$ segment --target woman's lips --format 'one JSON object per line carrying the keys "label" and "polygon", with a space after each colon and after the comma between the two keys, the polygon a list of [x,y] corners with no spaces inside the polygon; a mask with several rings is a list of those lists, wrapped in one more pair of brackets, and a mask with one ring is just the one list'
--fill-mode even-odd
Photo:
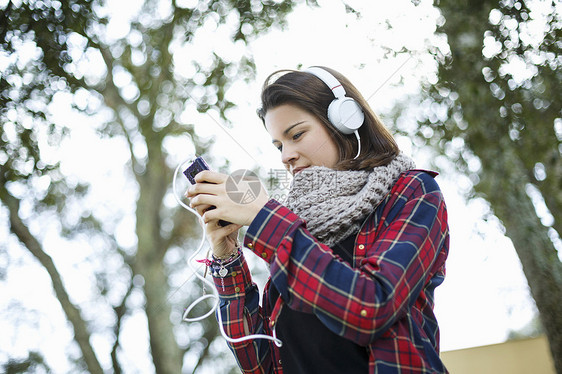
{"label": "woman's lips", "polygon": [[298,167],[294,169],[293,170],[292,172],[293,174],[294,175],[303,170],[307,168],[308,167]]}

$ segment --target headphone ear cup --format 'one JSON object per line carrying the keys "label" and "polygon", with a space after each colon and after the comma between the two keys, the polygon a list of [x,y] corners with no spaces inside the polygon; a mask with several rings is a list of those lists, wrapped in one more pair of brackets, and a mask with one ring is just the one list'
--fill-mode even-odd
{"label": "headphone ear cup", "polygon": [[332,101],[328,108],[328,118],[333,125],[341,132],[345,134],[352,134],[364,123],[364,114],[360,106],[354,99],[347,97],[343,97]]}

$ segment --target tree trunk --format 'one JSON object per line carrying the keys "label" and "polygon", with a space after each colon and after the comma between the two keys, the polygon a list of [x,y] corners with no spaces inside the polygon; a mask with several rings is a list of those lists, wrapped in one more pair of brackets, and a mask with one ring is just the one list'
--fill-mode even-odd
{"label": "tree trunk", "polygon": [[[485,80],[483,71],[488,68],[496,73],[503,62],[500,57],[485,59],[482,54],[484,35],[493,28],[489,23],[490,10],[501,5],[492,0],[467,1],[449,1],[437,2],[446,20],[442,28],[447,36],[452,58],[449,62],[442,62],[439,70],[440,86],[459,94],[452,110],[460,113],[468,125],[466,129],[458,132],[456,122],[450,121],[447,129],[438,129],[445,139],[461,136],[467,148],[481,160],[480,182],[473,187],[486,198],[497,216],[505,226],[507,236],[511,238],[521,263],[548,338],[557,373],[562,373],[562,315],[559,304],[562,299],[562,266],[553,243],[548,234],[548,228],[542,224],[526,191],[527,187],[536,180],[531,179],[532,173],[517,142],[510,138],[509,129],[520,121],[527,131],[522,137],[539,127],[539,123],[533,123],[531,117],[520,118],[500,115],[502,110],[510,107],[521,99],[501,85],[506,83],[500,79],[494,81],[495,87]],[[537,111],[537,121],[543,120]],[[497,93],[503,87],[503,96]],[[537,144],[530,144],[538,151]],[[497,90],[495,96],[491,89]],[[543,187],[542,192],[549,191]],[[451,128],[452,134],[447,133]]]}
{"label": "tree trunk", "polygon": [[[495,213],[505,226],[507,235],[512,240],[515,249],[522,264],[523,270],[539,312],[541,321],[544,326],[557,372],[562,374],[562,313],[560,313],[560,303],[562,299],[562,264],[558,258],[556,249],[548,235],[548,230],[541,222],[537,216],[532,202],[526,192],[526,186],[529,180],[525,175],[520,161],[514,153],[507,150],[502,150],[496,154],[496,159],[488,161],[481,176],[492,182],[485,194],[493,207]],[[496,177],[502,174],[502,178]]]}
{"label": "tree trunk", "polygon": [[[168,278],[163,260],[167,249],[160,232],[161,228],[161,216],[162,203],[170,178],[170,174],[164,160],[164,156],[159,149],[149,148],[149,156],[145,171],[137,175],[140,192],[136,211],[138,244],[136,258],[133,264],[133,271],[144,278],[144,292],[146,300],[146,316],[147,316],[151,350],[156,373],[161,374],[174,374],[181,373],[182,361],[182,355],[175,338],[172,324],[170,320],[170,306],[168,300],[169,291]],[[150,140],[147,139],[147,146],[150,147]]]}

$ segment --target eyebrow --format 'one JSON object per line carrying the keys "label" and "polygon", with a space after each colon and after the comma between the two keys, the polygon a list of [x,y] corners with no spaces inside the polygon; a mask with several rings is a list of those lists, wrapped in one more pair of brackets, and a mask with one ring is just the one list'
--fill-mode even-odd
{"label": "eyebrow", "polygon": [[[285,136],[295,127],[307,121],[302,120],[304,121],[300,121],[290,126],[286,129],[283,131],[283,135],[285,135]],[[273,138],[272,143],[279,142],[279,140]]]}

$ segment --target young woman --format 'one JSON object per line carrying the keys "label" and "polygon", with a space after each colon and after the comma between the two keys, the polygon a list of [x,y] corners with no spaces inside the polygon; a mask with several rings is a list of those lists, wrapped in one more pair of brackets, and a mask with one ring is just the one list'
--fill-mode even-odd
{"label": "young woman", "polygon": [[[205,170],[196,176],[197,183],[188,190],[192,205],[203,217],[213,252],[212,272],[221,300],[220,311],[226,333],[233,338],[258,333],[271,334],[274,330],[283,343],[280,348],[270,340],[259,339],[230,344],[243,373],[447,373],[439,357],[439,328],[433,312],[434,290],[444,279],[449,240],[446,209],[442,194],[434,179],[435,173],[415,169],[414,161],[400,152],[393,138],[354,86],[343,76],[332,69],[315,67],[309,70],[276,72],[266,80],[262,94],[262,106],[258,113],[280,154],[282,163],[294,177],[287,201],[282,203],[269,198],[264,189],[252,203],[240,204],[230,199],[224,186],[229,176]],[[237,240],[238,229],[248,226],[243,245],[270,265],[270,275],[260,307],[260,298]],[[233,223],[225,227],[218,224],[220,219]]]}

